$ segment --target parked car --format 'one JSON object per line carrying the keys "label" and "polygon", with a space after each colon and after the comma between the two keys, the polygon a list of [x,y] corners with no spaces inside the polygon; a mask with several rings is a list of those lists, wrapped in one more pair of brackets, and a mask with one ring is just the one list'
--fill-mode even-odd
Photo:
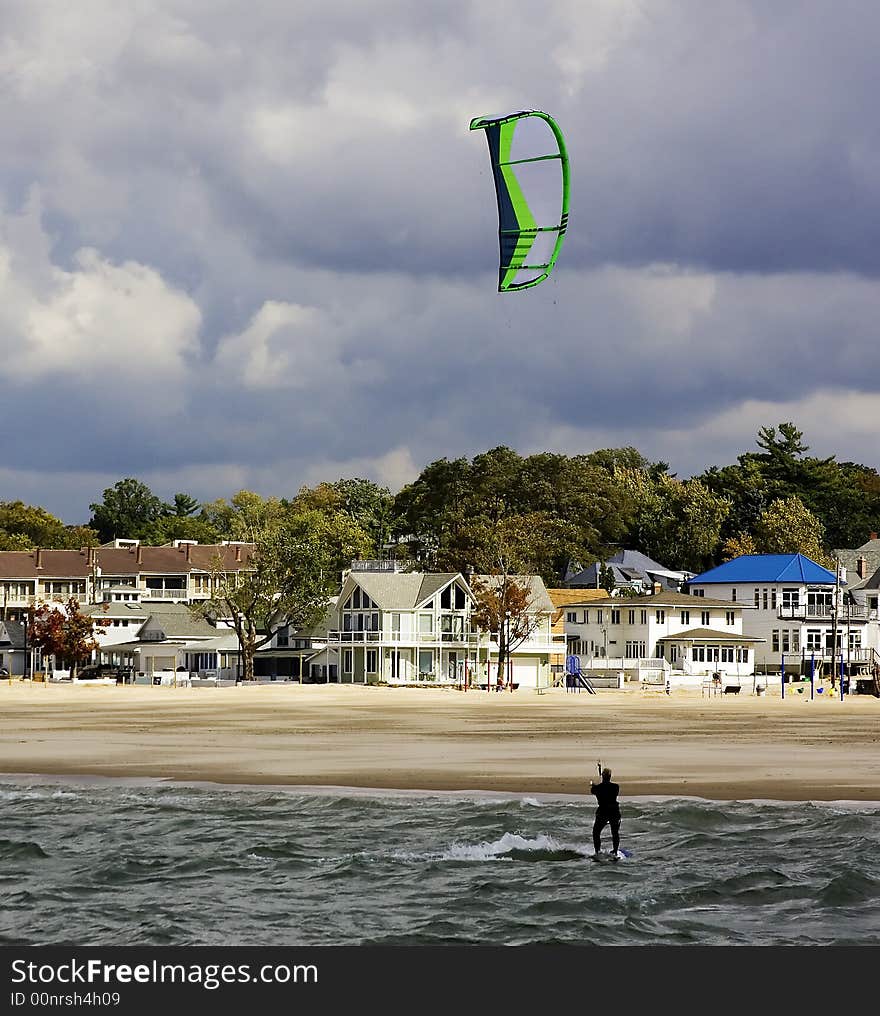
{"label": "parked car", "polygon": [[77,680],[94,680],[110,678],[118,679],[120,671],[125,668],[120,668],[116,665],[104,664],[90,664],[78,671],[77,676]]}

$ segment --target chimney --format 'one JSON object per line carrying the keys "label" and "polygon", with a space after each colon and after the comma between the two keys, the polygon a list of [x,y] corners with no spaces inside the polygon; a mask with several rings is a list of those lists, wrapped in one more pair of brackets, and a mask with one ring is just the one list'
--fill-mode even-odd
{"label": "chimney", "polygon": [[236,562],[241,562],[242,559],[241,546],[240,544],[236,546],[236,554],[235,558]]}
{"label": "chimney", "polygon": [[192,557],[191,558],[192,545],[187,543],[185,551],[186,559],[187,563],[191,563]]}
{"label": "chimney", "polygon": [[38,547],[35,550],[35,569],[43,569],[42,560],[42,548]]}
{"label": "chimney", "polygon": [[138,544],[136,550],[136,562],[139,566],[143,564],[143,559],[142,548],[140,544]]}
{"label": "chimney", "polygon": [[858,576],[863,579],[867,577],[867,560],[864,556],[860,556],[857,560],[856,565],[856,571]]}
{"label": "chimney", "polygon": [[869,539],[872,540],[876,540],[878,539],[878,535],[877,533],[872,531],[869,535]]}

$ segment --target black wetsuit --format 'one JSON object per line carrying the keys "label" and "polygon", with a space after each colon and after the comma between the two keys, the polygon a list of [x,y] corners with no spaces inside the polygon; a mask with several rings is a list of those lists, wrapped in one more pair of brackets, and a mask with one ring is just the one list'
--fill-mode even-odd
{"label": "black wetsuit", "polygon": [[605,825],[609,824],[611,829],[613,851],[616,855],[619,848],[619,829],[621,817],[618,803],[619,785],[603,779],[600,784],[591,784],[591,793],[597,797],[598,805],[592,833],[595,853],[600,853],[601,832]]}

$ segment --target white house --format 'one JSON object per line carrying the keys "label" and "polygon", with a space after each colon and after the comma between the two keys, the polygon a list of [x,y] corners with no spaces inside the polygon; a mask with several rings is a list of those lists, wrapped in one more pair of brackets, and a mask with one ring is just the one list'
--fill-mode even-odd
{"label": "white house", "polygon": [[743,632],[744,604],[721,599],[697,598],[666,589],[650,596],[614,597],[567,605],[565,609],[565,627],[569,654],[577,657],[581,671],[622,670],[629,679],[668,679],[674,683],[691,683],[716,674],[742,681],[754,674],[754,647],[757,640]]}
{"label": "white house", "polygon": [[833,653],[837,667],[842,654],[845,664],[858,665],[868,661],[877,642],[877,609],[844,601],[841,577],[799,553],[779,555],[744,555],[694,577],[687,585],[695,598],[708,596],[750,608],[744,615],[744,632],[758,639],[756,664],[760,672],[780,671],[784,663],[786,672],[805,672],[812,661],[830,668]]}
{"label": "white house", "polygon": [[[463,574],[407,572],[395,561],[359,561],[352,564],[332,611],[334,624],[326,633],[326,648],[311,664],[335,672],[342,683],[430,684],[483,683],[496,681],[498,645],[492,637],[477,630],[470,619],[475,597]],[[551,631],[554,607],[539,576],[515,576],[528,585],[535,627],[530,637],[513,650],[509,676],[513,683],[524,688],[548,687],[550,683],[550,656],[561,648],[562,640]]]}

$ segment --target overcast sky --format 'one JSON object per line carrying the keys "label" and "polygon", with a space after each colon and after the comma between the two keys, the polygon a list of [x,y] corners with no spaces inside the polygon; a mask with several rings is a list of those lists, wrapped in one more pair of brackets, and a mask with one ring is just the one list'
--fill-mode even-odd
{"label": "overcast sky", "polygon": [[[0,0],[0,353],[2,357],[0,499],[41,504],[70,523],[88,521],[90,502],[121,477],[137,476],[164,498],[183,490],[207,501],[246,488],[289,497],[305,483],[365,476],[396,490],[435,458],[472,455],[503,443],[524,454],[547,450],[572,454],[630,444],[685,477],[751,449],[758,427],[794,419],[813,451],[880,467],[880,286],[879,4],[868,0],[547,0],[543,3],[483,0]],[[572,179],[569,231],[554,275],[535,289],[499,295],[496,206],[485,135],[467,130],[471,117],[525,109],[551,112],[568,140]]]}

